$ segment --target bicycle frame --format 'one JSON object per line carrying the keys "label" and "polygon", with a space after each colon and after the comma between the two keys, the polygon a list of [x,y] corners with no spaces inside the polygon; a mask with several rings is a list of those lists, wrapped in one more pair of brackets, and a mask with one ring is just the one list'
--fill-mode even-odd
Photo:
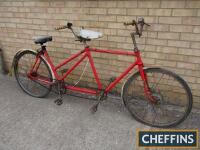
{"label": "bicycle frame", "polygon": [[[144,82],[145,86],[145,91],[147,91],[148,93],[147,86],[148,88],[147,80],[146,76],[143,70],[143,63],[141,59],[140,52],[139,50],[130,51],[120,50],[105,50],[87,47],[85,47],[85,49],[79,52],[64,60],[59,64],[56,66],[55,67],[51,60],[51,59],[46,49],[41,53],[37,56],[36,61],[32,68],[33,71],[34,69],[34,68],[38,69],[37,62],[39,56],[42,55],[44,56],[52,71],[53,75],[54,75],[56,80],[61,81],[63,81],[81,62],[87,57],[89,60],[90,65],[93,72],[96,83],[98,86],[98,91],[97,91],[90,89],[73,86],[65,86],[66,89],[74,91],[78,91],[78,92],[91,94],[96,95],[103,90],[102,88],[102,84],[100,80],[97,72],[95,67],[93,59],[91,55],[91,52],[101,53],[105,53],[119,55],[133,56],[137,59],[132,63],[131,63],[127,69],[122,73],[112,82],[106,87],[104,91],[106,94],[114,88],[116,84],[120,82],[120,80],[126,76],[135,66],[138,66],[138,69],[140,73],[141,77]],[[61,76],[58,75],[57,70],[68,63],[76,58],[79,57],[81,58]],[[53,82],[43,79],[38,79],[38,80],[47,84],[53,84]]]}

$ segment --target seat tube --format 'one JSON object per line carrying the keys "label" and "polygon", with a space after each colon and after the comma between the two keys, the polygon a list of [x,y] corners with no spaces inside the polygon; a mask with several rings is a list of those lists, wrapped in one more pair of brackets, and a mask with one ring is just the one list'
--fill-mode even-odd
{"label": "seat tube", "polygon": [[50,65],[50,69],[51,69],[53,74],[57,80],[61,80],[61,79],[57,73],[55,69],[55,67],[52,62],[46,49],[45,50],[43,54],[48,64]]}
{"label": "seat tube", "polygon": [[98,76],[96,69],[94,65],[94,63],[93,59],[91,55],[90,49],[87,45],[85,48],[85,51],[88,58],[93,72],[96,82],[98,86],[98,89],[101,90],[102,89],[102,85]]}

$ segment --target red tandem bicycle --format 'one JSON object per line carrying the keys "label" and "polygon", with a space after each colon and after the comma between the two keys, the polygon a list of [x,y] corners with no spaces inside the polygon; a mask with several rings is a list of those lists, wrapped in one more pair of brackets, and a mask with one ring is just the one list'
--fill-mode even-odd
{"label": "red tandem bicycle", "polygon": [[[106,50],[89,47],[85,42],[95,39],[100,38],[103,34],[94,31],[82,29],[77,34],[72,27],[72,23],[67,23],[67,25],[56,28],[56,30],[67,29],[71,30],[77,40],[85,44],[85,48],[82,50],[66,59],[59,64],[55,66],[52,61],[44,44],[45,43],[53,40],[51,36],[41,36],[34,39],[34,43],[42,45],[37,51],[29,49],[19,51],[15,56],[13,61],[14,73],[17,81],[22,90],[31,96],[40,98],[46,96],[52,89],[55,84],[58,89],[59,98],[55,101],[58,105],[62,105],[62,96],[65,90],[69,90],[87,94],[96,95],[98,99],[94,106],[91,107],[92,112],[96,112],[100,102],[104,100],[109,92],[126,76],[136,67],[138,71],[128,77],[123,86],[121,94],[125,106],[131,114],[136,120],[148,125],[156,127],[172,127],[177,125],[186,119],[192,108],[192,94],[190,89],[186,82],[178,75],[168,70],[160,68],[145,68],[135,39],[136,34],[141,38],[144,25],[149,26],[144,20],[143,18],[138,18],[137,22],[135,20],[123,24],[126,26],[130,25],[135,26],[135,30],[130,34],[134,45],[133,51],[121,50]],[[135,59],[126,70],[108,84],[107,88],[103,88],[101,81],[95,67],[91,52],[100,53],[105,53],[115,55],[120,55],[131,56]],[[67,78],[70,73],[86,59],[88,59],[89,63],[94,75],[94,77],[98,87],[96,90],[89,88],[85,88],[77,86],[65,84],[64,79]],[[78,58],[80,58],[77,62],[68,69],[64,74],[60,75],[57,73],[59,68]]]}

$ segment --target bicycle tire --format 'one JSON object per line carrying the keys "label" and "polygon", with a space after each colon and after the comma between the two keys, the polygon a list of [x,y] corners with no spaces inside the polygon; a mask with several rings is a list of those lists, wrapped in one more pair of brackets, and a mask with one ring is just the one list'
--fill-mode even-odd
{"label": "bicycle tire", "polygon": [[[161,88],[162,86],[164,90],[165,89],[169,86],[170,87],[169,91],[165,90],[168,92],[174,90],[171,90],[173,85],[175,85],[176,82],[179,83],[182,88],[183,91],[185,91],[186,103],[186,105],[184,113],[181,117],[176,120],[169,122],[163,123],[159,122],[155,123],[155,119],[154,118],[154,122],[151,122],[146,119],[146,120],[139,115],[142,113],[137,110],[137,108],[139,103],[145,103],[145,99],[144,101],[141,100],[142,96],[141,92],[132,92],[135,96],[132,97],[133,101],[138,101],[134,103],[137,104],[135,107],[135,110],[132,109],[134,104],[133,105],[129,102],[131,101],[130,96],[130,91],[129,91],[133,82],[142,81],[140,75],[140,73],[138,72],[132,75],[125,83],[122,92],[122,96],[125,106],[133,117],[138,121],[142,123],[153,127],[164,128],[168,128],[176,126],[185,120],[191,111],[193,102],[192,98],[192,94],[190,89],[186,82],[179,76],[176,74],[168,70],[160,68],[148,68],[143,70],[146,74],[149,82],[150,74],[151,73],[162,73],[169,76],[174,79],[174,80],[171,85],[164,85],[164,86],[159,85]],[[179,101],[172,99],[169,102],[169,104],[165,106],[166,108],[162,107],[164,108],[162,109],[169,109],[166,107],[170,107],[171,104],[173,106],[170,111],[158,119],[160,119],[161,120],[165,118],[170,118],[170,119],[176,116],[178,116],[177,114],[181,112],[175,113],[179,110],[173,110],[175,108],[173,107],[182,108],[182,106],[184,102],[179,103],[179,105],[175,104]],[[146,102],[147,103],[149,103],[147,107],[152,107],[155,113],[155,107],[159,108],[160,107],[162,108],[161,106],[156,106],[156,104],[152,104],[148,102]],[[164,98],[160,96],[162,100],[162,102],[160,102],[164,104],[167,98],[164,101]],[[156,90],[150,87],[151,91],[155,92],[156,94]],[[146,115],[150,118],[146,112],[146,110],[145,109],[144,115]],[[164,95],[164,91],[160,92],[159,90],[160,93]],[[165,83],[169,84],[171,84],[167,82]],[[163,85],[165,82],[162,82]],[[129,93],[129,99],[128,96],[127,96]],[[149,86],[151,86],[150,83]],[[173,111],[175,112],[169,112]],[[173,95],[172,93],[171,96]],[[148,106],[151,105],[153,106]],[[167,116],[170,115],[172,116]]]}
{"label": "bicycle tire", "polygon": [[[29,77],[25,75],[23,76],[25,80],[32,81],[35,85],[40,86],[35,90],[39,90],[38,91],[37,93],[25,86],[21,80],[20,79],[20,75],[21,75],[19,71],[19,66],[20,68],[19,62],[20,64],[23,58],[25,59],[26,61],[24,61],[22,66],[23,67],[28,65],[29,62],[31,65],[31,61],[30,59],[26,59],[24,58],[27,55],[31,55],[29,56],[33,57],[33,61],[35,60],[37,53],[33,51],[29,50],[25,50],[19,54],[15,59],[13,67],[14,67],[14,74],[18,84],[23,91],[29,95],[34,97],[41,98],[46,97],[50,92],[52,88],[52,85],[43,85],[43,84],[32,80],[28,78]],[[48,78],[51,82],[52,80],[52,76],[51,71],[45,60],[40,56],[39,58],[41,61],[41,63],[40,64],[38,69],[42,70],[42,71],[44,75],[44,70],[46,71],[45,74],[47,73]],[[30,69],[32,69],[27,67],[28,71]],[[39,88],[42,88],[41,91]],[[40,67],[42,65],[44,66]],[[41,68],[43,69],[40,69]]]}

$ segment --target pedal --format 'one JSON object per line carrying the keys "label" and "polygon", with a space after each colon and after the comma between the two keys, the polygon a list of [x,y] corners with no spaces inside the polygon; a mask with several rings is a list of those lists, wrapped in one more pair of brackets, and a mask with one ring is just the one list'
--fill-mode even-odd
{"label": "pedal", "polygon": [[96,111],[97,113],[98,105],[98,104],[93,105],[90,109],[90,111],[93,115]]}
{"label": "pedal", "polygon": [[[90,109],[90,110],[93,115],[96,111],[97,112],[99,104],[101,103],[101,101],[105,100],[107,97],[107,92],[106,94],[104,90],[102,90],[98,98],[98,99],[97,103],[93,105]],[[111,77],[109,80],[109,84],[115,80],[116,80],[116,77]]]}
{"label": "pedal", "polygon": [[90,111],[93,115],[98,109],[98,107],[101,102],[102,101],[105,94],[105,92],[103,91],[101,91],[100,95],[99,95],[97,103],[93,105],[90,109]]}
{"label": "pedal", "polygon": [[58,98],[60,99],[56,99],[54,102],[58,105],[59,105],[59,106],[63,104],[63,103],[62,99]]}

